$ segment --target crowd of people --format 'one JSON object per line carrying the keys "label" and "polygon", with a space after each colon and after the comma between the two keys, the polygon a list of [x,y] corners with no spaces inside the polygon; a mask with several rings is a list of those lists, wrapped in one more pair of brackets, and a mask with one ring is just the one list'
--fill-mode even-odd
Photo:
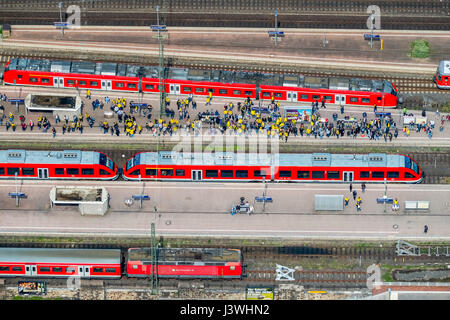
{"label": "crowd of people", "polygon": [[[201,112],[197,110],[197,104],[192,95],[185,98],[176,99],[176,103],[171,103],[170,98],[166,97],[164,101],[163,117],[152,119],[153,108],[150,104],[129,102],[124,98],[116,98],[92,99],[89,91],[87,97],[91,102],[92,114],[98,109],[105,111],[109,109],[110,116],[97,122],[100,131],[106,134],[120,136],[121,132],[130,137],[145,132],[158,136],[172,135],[179,132],[199,134],[206,131],[211,134],[235,134],[240,135],[261,134],[271,138],[278,138],[287,142],[290,136],[312,137],[317,138],[366,137],[371,140],[380,140],[391,141],[398,138],[401,129],[405,136],[409,136],[413,130],[417,132],[424,132],[431,140],[435,126],[434,121],[430,120],[423,124],[412,122],[406,125],[396,123],[390,114],[374,112],[375,117],[369,117],[365,111],[359,119],[344,115],[344,107],[340,107],[340,115],[335,111],[330,119],[323,115],[322,109],[326,109],[326,105],[323,101],[319,109],[319,102],[311,103],[311,113],[302,115],[299,119],[288,118],[280,108],[280,103],[273,98],[265,107],[259,102],[257,106],[248,96],[244,101],[225,103],[222,111],[211,109]],[[92,128],[96,122],[95,118],[87,112],[78,116],[74,115],[72,119],[64,114],[62,122],[59,115],[55,115],[55,126],[52,127],[48,118],[44,116],[38,116],[37,123],[39,130],[46,132],[51,128],[54,138],[57,130],[60,126],[62,134],[78,132],[82,135],[85,124]],[[17,130],[14,115],[10,112],[8,120],[4,113],[0,120],[0,126],[5,121],[6,130]],[[24,115],[19,115],[20,125],[24,132],[28,129],[33,130],[34,124],[31,119],[27,122]],[[206,98],[205,106],[210,106],[213,99],[211,92]],[[445,118],[441,118],[440,130],[444,128]],[[406,108],[402,115],[408,116]],[[0,94],[0,99],[7,97]]]}

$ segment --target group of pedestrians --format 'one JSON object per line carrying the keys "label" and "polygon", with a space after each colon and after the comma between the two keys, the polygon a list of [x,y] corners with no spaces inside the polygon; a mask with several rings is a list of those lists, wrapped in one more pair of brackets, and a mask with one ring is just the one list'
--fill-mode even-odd
{"label": "group of pedestrians", "polygon": [[[353,184],[351,182],[348,189],[353,197],[354,202],[355,200],[355,204],[357,212],[360,212],[361,210],[362,199],[359,195],[358,197],[357,191],[353,188]],[[344,198],[344,202],[345,206],[348,206],[350,201],[349,196],[347,196]],[[361,187],[362,193],[364,193],[366,189],[366,184],[362,182]]]}

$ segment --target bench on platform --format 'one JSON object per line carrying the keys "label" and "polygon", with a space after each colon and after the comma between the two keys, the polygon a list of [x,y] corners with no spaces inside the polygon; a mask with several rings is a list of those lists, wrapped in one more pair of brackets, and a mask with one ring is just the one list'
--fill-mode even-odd
{"label": "bench on platform", "polygon": [[429,210],[430,208],[430,201],[406,201],[405,200],[404,205],[405,210]]}

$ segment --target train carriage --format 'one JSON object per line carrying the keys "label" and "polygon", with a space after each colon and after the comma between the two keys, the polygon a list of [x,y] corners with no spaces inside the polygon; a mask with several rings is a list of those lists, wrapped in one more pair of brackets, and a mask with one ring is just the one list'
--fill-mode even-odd
{"label": "train carriage", "polygon": [[436,74],[434,78],[434,81],[439,89],[450,89],[450,60],[446,60],[448,61],[440,61],[439,65],[438,66]]}
{"label": "train carriage", "polygon": [[36,151],[8,149],[10,150],[0,150],[0,179],[15,179],[16,177],[22,179],[84,179],[107,180],[115,180],[118,176],[118,169],[115,163],[106,155],[100,152],[75,150],[53,151]]}
{"label": "train carriage", "polygon": [[48,248],[0,248],[0,277],[32,277],[36,278],[45,277],[65,278],[75,276],[82,278],[116,279],[121,277],[121,253],[120,249],[70,249]]}
{"label": "train carriage", "polygon": [[128,180],[198,181],[221,181],[240,182],[259,181],[264,180],[278,182],[321,182],[325,183],[354,182],[385,182],[410,183],[419,183],[422,179],[422,172],[420,168],[410,157],[402,155],[372,154],[334,154],[324,153],[302,154],[268,154],[202,153],[188,153],[166,152],[144,152],[136,154],[127,161],[123,170],[123,177]]}
{"label": "train carriage", "polygon": [[[273,98],[278,101],[301,102],[325,102],[331,104],[355,106],[382,106],[386,108],[396,108],[399,101],[397,96],[398,90],[391,82],[378,80],[337,78],[309,77],[293,74],[272,74],[238,71],[189,69],[185,68],[172,68],[166,67],[164,71],[165,79],[164,91],[169,94],[191,94],[201,96],[205,96],[212,92],[214,97],[247,98],[269,100]],[[130,92],[159,93],[159,73],[157,67],[149,66],[140,66],[111,63],[98,63],[86,61],[71,61],[24,59],[14,58],[7,63],[3,77],[4,83],[12,85],[29,85],[62,88],[72,88]]]}
{"label": "train carriage", "polygon": [[[244,267],[242,263],[242,258],[241,251],[237,249],[205,248],[156,248],[157,255],[156,264],[158,277],[165,278],[212,278],[223,279],[242,278],[244,271]],[[151,248],[130,248],[128,251],[128,257],[126,267],[128,277],[149,277],[152,273],[152,254]]]}

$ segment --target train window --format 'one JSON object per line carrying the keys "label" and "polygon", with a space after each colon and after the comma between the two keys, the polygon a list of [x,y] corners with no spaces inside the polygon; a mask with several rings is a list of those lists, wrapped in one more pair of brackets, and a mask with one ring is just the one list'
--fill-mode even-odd
{"label": "train window", "polygon": [[323,179],[325,176],[325,172],[323,171],[312,171],[312,178],[315,179]]}
{"label": "train window", "polygon": [[270,95],[271,97],[270,92],[262,92],[262,96],[265,97],[270,97]]}
{"label": "train window", "polygon": [[63,272],[63,268],[61,267],[52,267],[52,271],[55,272]]}
{"label": "train window", "polygon": [[22,270],[22,267],[12,267],[12,271],[21,272],[22,272],[23,268]]}
{"label": "train window", "polygon": [[309,179],[310,177],[310,172],[308,171],[297,171],[297,178],[304,179]]}
{"label": "train window", "polygon": [[67,174],[70,175],[78,175],[79,173],[79,169],[77,168],[67,168]]}
{"label": "train window", "polygon": [[241,91],[239,90],[233,90],[233,95],[241,95]]}
{"label": "train window", "polygon": [[0,271],[9,271],[9,267],[7,266],[0,266]]}
{"label": "train window", "polygon": [[185,170],[183,169],[176,169],[176,176],[185,176]]}
{"label": "train window", "polygon": [[232,178],[233,176],[233,170],[221,170],[221,177],[224,178]]}
{"label": "train window", "polygon": [[254,170],[254,176],[257,177],[266,177],[264,176],[268,175],[267,171],[264,169],[260,170]]}
{"label": "train window", "polygon": [[146,84],[145,87],[145,89],[149,89],[150,90],[154,89],[154,85],[148,84]]}
{"label": "train window", "polygon": [[124,87],[124,83],[120,82],[116,82],[116,87],[119,88],[123,88]]}
{"label": "train window", "polygon": [[22,79],[23,77],[23,75],[18,74],[18,79]]}
{"label": "train window", "polygon": [[362,98],[362,103],[370,103],[370,99],[368,98]]}
{"label": "train window", "polygon": [[17,175],[20,175],[19,170],[19,168],[7,168],[7,175],[11,175],[14,176],[17,172]]}
{"label": "train window", "polygon": [[183,87],[183,91],[186,92],[191,92],[192,90],[192,88],[190,87]]}
{"label": "train window", "polygon": [[219,94],[227,94],[227,90],[225,89],[219,89]]}
{"label": "train window", "polygon": [[160,175],[163,176],[173,176],[173,170],[171,169],[161,169],[160,171]]}
{"label": "train window", "polygon": [[210,178],[214,178],[218,177],[218,170],[206,170],[205,175],[205,177]]}
{"label": "train window", "polygon": [[138,176],[140,173],[140,169],[137,169],[135,170],[128,174],[131,175]]}
{"label": "train window", "polygon": [[274,94],[275,99],[276,98],[282,98],[282,93],[276,92]]}
{"label": "train window", "polygon": [[44,83],[49,83],[49,79],[47,78],[41,78],[41,82]]}
{"label": "train window", "polygon": [[114,268],[105,268],[105,272],[110,273],[115,273],[116,271],[116,269]]}
{"label": "train window", "polygon": [[305,94],[301,94],[300,97],[300,99],[304,100],[308,100],[309,99],[309,95]]}
{"label": "train window", "polygon": [[34,168],[22,168],[22,174],[25,175],[35,175],[35,171]]}
{"label": "train window", "polygon": [[358,98],[354,97],[350,97],[350,102],[358,102]]}
{"label": "train window", "polygon": [[314,100],[320,100],[320,95],[313,95],[312,98]]}
{"label": "train window", "polygon": [[208,92],[214,93],[215,91],[215,89],[209,88],[207,88],[207,92],[210,93]]}
{"label": "train window", "polygon": [[382,97],[377,97],[377,101],[382,101]]}
{"label": "train window", "polygon": [[99,172],[100,175],[110,175],[111,173],[103,169],[100,169]]}
{"label": "train window", "polygon": [[324,100],[329,101],[333,100],[332,99],[332,96],[324,96]]}
{"label": "train window", "polygon": [[248,176],[248,171],[246,170],[236,170],[236,177],[239,178],[247,178]]}
{"label": "train window", "polygon": [[75,268],[73,267],[67,267],[66,269],[66,273],[73,274],[71,273],[75,273]]}
{"label": "train window", "polygon": [[55,168],[55,175],[64,175],[64,168]]}
{"label": "train window", "polygon": [[36,83],[37,82],[37,78],[31,77],[29,79],[30,82]]}
{"label": "train window", "polygon": [[387,178],[399,178],[399,172],[387,172]]}
{"label": "train window", "polygon": [[157,174],[157,169],[146,169],[146,175],[149,176],[156,176]]}
{"label": "train window", "polygon": [[92,175],[94,174],[94,170],[91,168],[82,168],[82,175]]}
{"label": "train window", "polygon": [[75,80],[69,79],[67,81],[68,86],[69,85],[75,85]]}
{"label": "train window", "polygon": [[203,93],[203,88],[197,88],[199,87],[195,88],[195,92],[198,93]]}
{"label": "train window", "polygon": [[129,83],[127,84],[128,88],[134,88],[132,89],[136,88],[136,84],[134,83]]}
{"label": "train window", "polygon": [[40,267],[39,270],[41,272],[50,272],[50,267]]}
{"label": "train window", "polygon": [[384,172],[380,171],[375,171],[373,172],[372,173],[372,178],[383,178],[385,177]]}
{"label": "train window", "polygon": [[79,79],[78,84],[83,86],[87,85],[86,81],[82,80],[80,80]]}
{"label": "train window", "polygon": [[5,173],[5,169],[4,168],[0,168],[0,175],[4,175]]}
{"label": "train window", "polygon": [[408,172],[405,172],[405,178],[414,178],[414,175]]}
{"label": "train window", "polygon": [[279,171],[279,177],[291,177],[291,173],[290,169],[289,171],[283,170],[285,171]]}
{"label": "train window", "polygon": [[103,268],[98,268],[94,267],[93,269],[92,267],[92,271],[95,273],[102,273],[103,272]]}
{"label": "train window", "polygon": [[244,93],[247,97],[248,96],[252,95],[253,92],[251,91],[244,91]]}
{"label": "train window", "polygon": [[369,178],[369,175],[370,177],[369,171],[361,171],[360,174],[360,178]]}
{"label": "train window", "polygon": [[90,86],[98,86],[98,81],[90,81]]}
{"label": "train window", "polygon": [[327,174],[327,178],[330,179],[339,179],[340,175],[340,172],[338,171],[328,171]]}

